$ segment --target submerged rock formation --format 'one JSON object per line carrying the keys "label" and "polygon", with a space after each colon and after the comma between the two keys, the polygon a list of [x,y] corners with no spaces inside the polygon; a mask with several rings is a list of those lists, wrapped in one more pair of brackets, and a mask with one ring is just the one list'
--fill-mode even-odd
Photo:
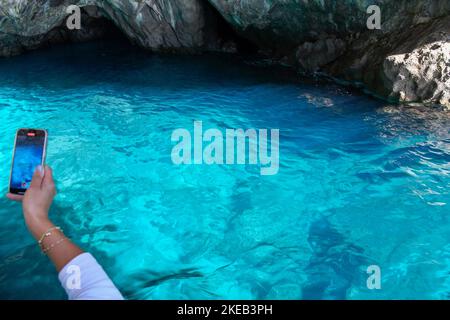
{"label": "submerged rock formation", "polygon": [[[233,45],[226,44],[220,35],[217,10],[239,35],[258,46],[275,60],[293,65],[306,72],[323,72],[335,78],[362,85],[377,95],[393,100],[408,102],[420,102],[439,103],[450,106],[450,0],[361,0],[357,1],[337,0],[101,0],[0,0],[0,56],[12,55],[50,43],[65,41],[79,41],[101,37],[111,26],[106,21],[113,22],[132,42],[149,49],[187,51],[234,49]],[[66,7],[74,3],[83,8],[83,19],[82,30],[70,31],[65,28]],[[371,14],[366,10],[372,5],[377,5],[381,10],[381,30],[368,30],[367,21]]]}

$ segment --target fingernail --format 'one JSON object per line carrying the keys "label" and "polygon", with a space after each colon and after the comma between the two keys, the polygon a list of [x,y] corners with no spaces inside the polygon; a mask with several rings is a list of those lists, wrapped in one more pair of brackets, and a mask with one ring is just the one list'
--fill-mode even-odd
{"label": "fingernail", "polygon": [[38,165],[40,166],[37,166],[37,170],[42,178],[43,176],[44,178],[44,169],[42,165]]}

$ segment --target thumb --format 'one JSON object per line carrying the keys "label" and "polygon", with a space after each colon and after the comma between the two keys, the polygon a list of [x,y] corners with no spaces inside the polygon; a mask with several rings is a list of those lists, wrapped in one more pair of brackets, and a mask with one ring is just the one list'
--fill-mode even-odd
{"label": "thumb", "polygon": [[43,166],[39,165],[35,170],[32,180],[30,184],[30,188],[40,188],[42,184],[42,182],[44,178],[44,170]]}
{"label": "thumb", "polygon": [[45,166],[45,176],[42,182],[42,188],[49,191],[56,192],[55,187],[55,183],[53,177],[53,171],[49,166]]}

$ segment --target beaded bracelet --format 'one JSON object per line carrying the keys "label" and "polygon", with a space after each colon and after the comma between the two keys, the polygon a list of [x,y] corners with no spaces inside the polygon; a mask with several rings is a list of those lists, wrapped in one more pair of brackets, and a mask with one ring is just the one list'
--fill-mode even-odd
{"label": "beaded bracelet", "polygon": [[66,237],[63,237],[61,238],[57,241],[53,243],[46,248],[42,248],[42,252],[45,254],[46,254],[52,249],[66,240]]}
{"label": "beaded bracelet", "polygon": [[41,249],[43,250],[43,242],[45,238],[51,236],[53,230],[57,230],[63,233],[63,231],[60,227],[56,226],[50,228],[45,232],[44,232],[38,241],[38,243]]}

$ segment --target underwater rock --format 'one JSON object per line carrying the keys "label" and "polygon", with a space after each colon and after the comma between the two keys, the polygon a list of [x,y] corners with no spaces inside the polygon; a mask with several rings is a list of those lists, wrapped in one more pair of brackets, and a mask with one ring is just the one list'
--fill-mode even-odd
{"label": "underwater rock", "polygon": [[344,236],[336,230],[330,222],[325,218],[320,218],[311,224],[309,231],[308,240],[312,251],[312,255],[309,264],[305,269],[308,279],[307,284],[302,288],[303,296],[302,298],[307,300],[326,299],[346,299],[348,292],[353,285],[358,285],[363,282],[362,279],[364,267],[368,262],[364,254],[363,249],[353,244],[347,242]]}

